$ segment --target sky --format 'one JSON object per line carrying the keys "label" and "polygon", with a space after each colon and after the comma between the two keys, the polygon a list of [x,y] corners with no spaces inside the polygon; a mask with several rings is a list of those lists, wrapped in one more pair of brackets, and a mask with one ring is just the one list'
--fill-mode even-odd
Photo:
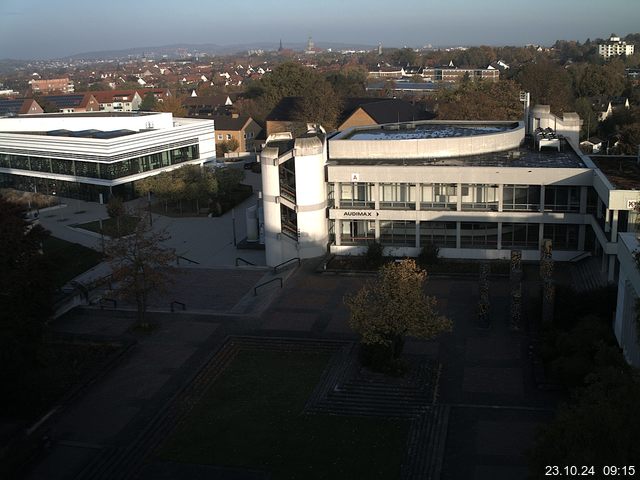
{"label": "sky", "polygon": [[552,44],[558,39],[584,41],[588,38],[607,38],[612,32],[622,36],[640,31],[640,0],[401,0],[205,0],[173,1],[163,0],[0,0],[0,58],[29,59],[58,58],[83,52],[169,45],[178,43],[232,45],[262,42],[305,43],[310,35],[316,43],[333,42],[376,45],[380,42],[387,47],[446,46]]}

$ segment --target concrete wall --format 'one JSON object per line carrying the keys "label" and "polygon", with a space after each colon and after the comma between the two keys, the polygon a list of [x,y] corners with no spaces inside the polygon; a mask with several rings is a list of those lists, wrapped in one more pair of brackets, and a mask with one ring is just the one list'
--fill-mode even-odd
{"label": "concrete wall", "polygon": [[[349,129],[329,141],[330,158],[335,159],[390,159],[441,158],[466,156],[513,149],[518,148],[524,139],[524,124],[520,122],[516,128],[504,132],[460,137],[416,139],[382,140],[352,140],[347,137],[354,131]],[[416,122],[416,124],[473,125],[479,122]],[[504,124],[504,122],[482,122],[486,124]],[[366,128],[361,127],[357,129],[366,132]]]}
{"label": "concrete wall", "polygon": [[617,257],[620,265],[620,271],[618,283],[618,294],[614,325],[614,332],[625,357],[630,364],[636,367],[640,367],[640,347],[638,343],[638,333],[636,319],[636,302],[640,294],[640,272],[633,257],[633,252],[640,249],[640,244],[636,238],[635,234],[623,233],[620,237]]}

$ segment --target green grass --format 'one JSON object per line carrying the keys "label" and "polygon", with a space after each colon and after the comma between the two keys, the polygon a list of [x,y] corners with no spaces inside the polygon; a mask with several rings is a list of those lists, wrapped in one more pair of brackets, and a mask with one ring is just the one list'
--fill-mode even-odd
{"label": "green grass", "polygon": [[[104,235],[111,237],[117,237],[132,234],[140,219],[136,216],[126,215],[120,218],[119,227],[116,219],[110,218],[101,221]],[[75,228],[79,228],[98,233],[100,233],[100,221],[93,221],[87,223],[74,225]]]}
{"label": "green grass", "polygon": [[54,286],[61,287],[72,279],[93,267],[102,261],[102,254],[94,250],[75,243],[68,242],[64,240],[53,237],[48,237],[43,243],[43,251],[46,256],[53,267],[52,270]]}
{"label": "green grass", "polygon": [[329,359],[328,355],[282,352],[241,352],[190,413],[186,420],[165,443],[158,454],[162,459],[171,461],[259,469],[271,472],[274,479],[399,479],[400,466],[403,459],[409,425],[407,421],[370,418],[317,415],[302,415],[302,410]]}

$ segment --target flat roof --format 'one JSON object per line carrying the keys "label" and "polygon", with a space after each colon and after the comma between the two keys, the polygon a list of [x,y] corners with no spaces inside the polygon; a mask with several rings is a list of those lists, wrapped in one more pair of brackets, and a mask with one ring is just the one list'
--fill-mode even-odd
{"label": "flat roof", "polygon": [[427,123],[421,121],[414,123],[385,124],[378,127],[357,127],[336,139],[343,140],[406,140],[466,137],[499,133],[513,130],[519,126],[518,122],[477,122],[435,122]]}
{"label": "flat roof", "polygon": [[568,145],[563,143],[560,153],[555,149],[544,149],[540,151],[533,149],[525,144],[517,149],[459,157],[404,159],[400,158],[384,159],[332,159],[329,150],[329,164],[336,165],[363,165],[386,166],[400,166],[404,165],[415,166],[444,166],[467,167],[497,167],[530,168],[588,168],[577,153]]}
{"label": "flat roof", "polygon": [[33,118],[72,117],[83,117],[81,118],[90,117],[133,117],[155,115],[162,113],[160,112],[113,112],[99,111],[97,112],[84,112],[62,113],[54,113],[28,114],[20,115],[13,118],[23,118],[21,119]]}
{"label": "flat roof", "polygon": [[604,174],[615,189],[626,190],[640,190],[640,166],[638,163],[638,158],[634,156],[589,156],[598,168]]}

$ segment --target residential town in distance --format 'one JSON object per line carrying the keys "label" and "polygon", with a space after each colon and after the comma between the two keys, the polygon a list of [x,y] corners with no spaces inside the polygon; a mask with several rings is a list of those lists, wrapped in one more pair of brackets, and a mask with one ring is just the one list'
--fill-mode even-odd
{"label": "residential town in distance", "polygon": [[232,53],[202,46],[152,48],[87,54],[52,60],[0,60],[0,242],[3,246],[0,305],[0,380],[10,387],[0,404],[0,478],[51,479],[268,478],[431,480],[565,477],[640,477],[637,406],[640,399],[640,104],[640,33],[603,33],[603,39],[557,40],[553,45],[420,47],[354,46],[284,38]]}

